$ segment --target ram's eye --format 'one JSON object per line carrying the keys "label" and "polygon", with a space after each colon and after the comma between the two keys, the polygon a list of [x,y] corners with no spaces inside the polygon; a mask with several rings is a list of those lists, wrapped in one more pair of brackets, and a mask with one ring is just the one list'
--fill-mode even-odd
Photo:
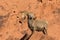
{"label": "ram's eye", "polygon": [[33,17],[28,18],[31,20],[32,18]]}

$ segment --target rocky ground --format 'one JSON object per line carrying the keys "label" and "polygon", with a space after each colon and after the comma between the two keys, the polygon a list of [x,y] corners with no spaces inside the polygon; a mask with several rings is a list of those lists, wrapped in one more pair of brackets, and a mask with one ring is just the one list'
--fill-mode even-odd
{"label": "rocky ground", "polygon": [[[20,12],[25,10],[31,12],[33,12],[37,18],[38,19],[40,19],[48,21],[48,28],[47,32],[48,30],[48,35],[45,35],[41,32],[36,32],[38,31],[34,32],[34,33],[29,40],[60,40],[60,0],[0,0],[0,40],[20,40],[24,35],[26,31],[29,35],[31,34],[31,30],[29,29],[27,25],[29,25],[27,23],[27,19],[23,20],[21,18],[21,13]],[[20,23],[20,21],[21,21],[21,22]]]}

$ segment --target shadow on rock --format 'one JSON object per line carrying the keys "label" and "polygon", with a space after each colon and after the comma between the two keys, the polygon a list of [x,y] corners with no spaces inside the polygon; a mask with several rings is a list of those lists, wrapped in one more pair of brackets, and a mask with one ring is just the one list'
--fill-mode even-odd
{"label": "shadow on rock", "polygon": [[0,27],[4,26],[4,22],[5,24],[9,17],[9,14],[6,15],[2,16],[4,15],[0,15]]}
{"label": "shadow on rock", "polygon": [[39,40],[55,40],[54,37],[49,36],[45,36],[43,34]]}

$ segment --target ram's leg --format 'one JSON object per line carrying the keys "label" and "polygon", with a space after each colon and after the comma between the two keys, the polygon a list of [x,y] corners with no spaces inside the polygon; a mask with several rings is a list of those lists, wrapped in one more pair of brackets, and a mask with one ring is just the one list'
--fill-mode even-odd
{"label": "ram's leg", "polygon": [[25,40],[29,40],[30,38],[33,34],[33,31],[31,34],[26,37],[28,38],[25,38]]}
{"label": "ram's leg", "polygon": [[22,40],[29,40],[29,39],[32,35],[34,33],[31,33],[31,35],[27,34],[25,34],[23,38],[19,39]]}
{"label": "ram's leg", "polygon": [[24,40],[26,38],[27,34],[26,34],[19,40]]}
{"label": "ram's leg", "polygon": [[45,34],[47,34],[47,29],[45,27],[43,30],[44,35]]}

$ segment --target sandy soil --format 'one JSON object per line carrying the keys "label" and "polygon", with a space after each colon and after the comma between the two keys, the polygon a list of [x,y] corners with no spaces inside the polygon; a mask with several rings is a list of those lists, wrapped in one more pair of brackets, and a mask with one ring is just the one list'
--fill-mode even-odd
{"label": "sandy soil", "polygon": [[[39,0],[0,0],[0,40],[19,40],[23,37],[25,32],[26,32],[30,35],[31,34],[31,30],[29,29],[27,25],[29,25],[27,23],[27,19],[23,21],[21,19],[21,13],[20,12],[25,10],[31,12],[33,12],[37,18],[38,19],[40,19],[48,21],[48,28],[47,32],[48,30],[48,35],[45,36],[45,34],[44,36],[42,32],[34,32],[34,33],[29,40],[60,40],[60,0],[41,0],[43,1]],[[22,24],[18,22],[21,21],[22,21]]]}

